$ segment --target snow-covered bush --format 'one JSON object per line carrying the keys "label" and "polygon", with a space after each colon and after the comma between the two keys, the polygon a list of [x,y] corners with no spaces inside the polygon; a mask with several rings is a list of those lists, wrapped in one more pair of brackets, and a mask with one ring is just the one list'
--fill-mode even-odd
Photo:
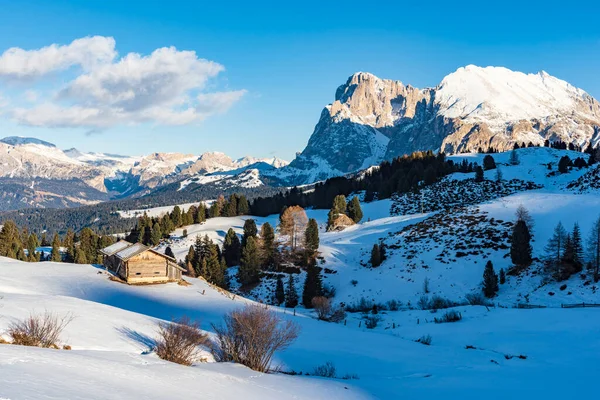
{"label": "snow-covered bush", "polygon": [[424,335],[415,341],[417,342],[426,345],[431,345],[432,341],[432,339],[431,335]]}
{"label": "snow-covered bush", "polygon": [[436,323],[457,322],[461,320],[463,315],[459,312],[454,310],[450,310],[442,315],[442,317],[438,318],[434,318],[434,322]]}
{"label": "snow-covered bush", "polygon": [[207,346],[210,342],[207,334],[202,331],[198,322],[191,321],[188,317],[184,317],[172,322],[158,322],[158,328],[159,338],[156,344],[155,351],[160,358],[167,361],[189,366],[199,360],[200,346]]}
{"label": "snow-covered bush", "polygon": [[470,293],[466,295],[465,294],[465,299],[468,304],[471,305],[490,306],[494,305],[490,301],[486,299],[484,295],[482,293],[476,292],[478,293]]}
{"label": "snow-covered bush", "polygon": [[377,315],[368,315],[364,317],[365,323],[365,327],[368,329],[372,329],[376,328],[378,324],[381,321],[381,317]]}
{"label": "snow-covered bush", "polygon": [[62,332],[73,319],[73,316],[70,314],[60,317],[48,311],[43,314],[31,315],[26,319],[14,322],[10,324],[7,331],[7,335],[11,338],[12,344],[48,348],[58,348],[58,343]]}
{"label": "snow-covered bush", "polygon": [[216,344],[213,348],[213,354],[216,360],[224,362],[230,361],[242,364],[254,370],[261,372],[269,372],[271,365],[271,361],[275,352],[286,348],[299,336],[299,327],[291,321],[283,321],[279,315],[257,305],[249,305],[244,308],[232,311],[225,316],[223,325],[212,325],[216,335]]}
{"label": "snow-covered bush", "polygon": [[330,361],[328,361],[324,364],[316,367],[315,368],[313,372],[313,375],[321,377],[330,378],[335,378],[336,376],[336,369],[335,365]]}

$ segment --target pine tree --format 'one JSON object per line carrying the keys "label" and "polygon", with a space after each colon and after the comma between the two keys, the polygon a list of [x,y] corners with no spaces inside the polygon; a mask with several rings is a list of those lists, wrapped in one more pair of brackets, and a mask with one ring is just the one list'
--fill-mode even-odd
{"label": "pine tree", "polygon": [[165,250],[165,255],[170,257],[174,259],[176,258],[175,255],[172,250],[170,246],[167,246]]}
{"label": "pine tree", "polygon": [[240,241],[238,237],[233,228],[229,228],[226,234],[223,245],[223,255],[225,259],[227,266],[231,267],[234,266],[239,265],[241,253],[241,246]]}
{"label": "pine tree", "polygon": [[548,265],[553,273],[559,272],[560,265],[563,259],[565,243],[567,235],[567,233],[560,221],[555,228],[553,235],[549,240],[545,248]]}
{"label": "pine tree", "polygon": [[62,257],[60,251],[60,246],[61,244],[60,239],[57,233],[55,233],[52,242],[51,261],[56,262],[60,262],[62,261]]}
{"label": "pine tree", "polygon": [[243,195],[241,195],[238,200],[237,205],[237,215],[246,215],[248,214],[250,209],[249,204],[247,198]]}
{"label": "pine tree", "polygon": [[286,305],[287,308],[295,308],[298,304],[298,295],[296,290],[295,285],[293,274],[290,273],[289,276],[287,285],[287,289],[285,297]]}
{"label": "pine tree", "polygon": [[496,164],[494,158],[490,155],[489,154],[485,156],[483,160],[483,169],[486,170],[490,170],[496,168]]}
{"label": "pine tree", "polygon": [[600,278],[600,216],[592,223],[592,228],[587,239],[587,257],[591,265],[593,271],[594,277],[594,281],[597,282]]}
{"label": "pine tree", "polygon": [[258,232],[255,220],[253,219],[247,219],[244,223],[243,230],[243,234],[241,243],[242,247],[244,247],[247,240],[250,237],[256,238]]}
{"label": "pine tree", "polygon": [[333,202],[332,209],[337,214],[345,214],[346,212],[347,205],[346,201],[346,197],[343,195],[336,195]]}
{"label": "pine tree", "polygon": [[529,212],[521,203],[517,208],[516,213],[516,220],[519,221],[524,221],[527,226],[530,235],[533,236],[534,230],[534,221]]}
{"label": "pine tree", "polygon": [[567,173],[568,171],[568,167],[572,165],[571,161],[569,157],[565,155],[566,156],[561,157],[558,164],[558,170],[561,174],[563,173]]}
{"label": "pine tree", "polygon": [[492,262],[488,260],[485,267],[483,275],[483,292],[486,297],[491,298],[495,296],[498,291],[498,275],[495,273]]}
{"label": "pine tree", "polygon": [[85,252],[79,248],[76,248],[75,253],[75,263],[80,264],[87,264],[88,262]]}
{"label": "pine tree", "polygon": [[302,298],[302,302],[305,308],[313,308],[312,301],[313,297],[321,296],[322,292],[322,282],[319,269],[313,261],[308,266],[303,291]]}
{"label": "pine tree", "polygon": [[520,163],[518,155],[516,151],[514,150],[512,150],[510,154],[509,164],[515,166],[513,165],[517,165]]}
{"label": "pine tree", "polygon": [[197,207],[196,212],[194,216],[194,223],[199,224],[205,222],[206,218],[206,208],[204,204],[205,203],[200,203]]}
{"label": "pine tree", "polygon": [[271,225],[266,221],[261,227],[261,264],[264,269],[269,269],[273,267],[275,262],[275,234],[274,230]]}
{"label": "pine tree", "polygon": [[371,252],[370,263],[372,267],[377,267],[382,264],[381,263],[381,252],[380,247],[377,243],[375,244],[374,244]]}
{"label": "pine tree", "polygon": [[280,275],[278,275],[277,278],[276,288],[275,295],[276,304],[279,306],[280,305],[285,301],[285,296],[284,287],[282,279]]}
{"label": "pine tree", "polygon": [[361,221],[363,217],[363,213],[360,204],[360,202],[357,196],[354,196],[350,202],[348,203],[347,208],[348,216],[356,223],[360,222]]}
{"label": "pine tree", "polygon": [[573,230],[571,236],[573,248],[573,262],[581,267],[584,262],[584,251],[581,234],[580,228],[577,222],[574,225]]}
{"label": "pine tree", "polygon": [[176,205],[173,209],[171,213],[170,218],[175,227],[181,227],[182,225],[182,215],[180,207]]}
{"label": "pine tree", "polygon": [[499,283],[501,284],[505,284],[506,280],[506,277],[505,272],[503,268],[501,268],[499,272]]}
{"label": "pine tree", "polygon": [[162,237],[162,232],[160,226],[158,222],[155,222],[152,228],[151,235],[151,243],[154,247],[155,246],[159,244]]}
{"label": "pine tree", "polygon": [[242,254],[238,271],[238,281],[243,285],[253,284],[259,282],[260,264],[260,258],[259,258],[257,242],[254,236],[249,236],[242,250]]}
{"label": "pine tree", "polygon": [[526,267],[532,264],[532,248],[530,243],[531,237],[526,223],[522,220],[518,220],[513,229],[511,241],[511,245],[510,254],[512,263],[519,267]]}
{"label": "pine tree", "polygon": [[237,215],[237,205],[238,201],[236,196],[233,193],[224,207],[223,211],[222,216],[227,217],[232,217]]}
{"label": "pine tree", "polygon": [[484,178],[484,172],[481,166],[477,166],[475,169],[475,182],[483,182]]}
{"label": "pine tree", "polygon": [[203,259],[204,278],[209,282],[221,287],[225,285],[224,272],[222,268],[219,255],[217,250],[217,246],[211,242],[206,243],[206,255]]}
{"label": "pine tree", "polygon": [[318,225],[315,219],[311,218],[308,223],[307,227],[305,231],[305,235],[304,239],[305,249],[309,258],[313,258],[316,256],[319,246],[319,238]]}

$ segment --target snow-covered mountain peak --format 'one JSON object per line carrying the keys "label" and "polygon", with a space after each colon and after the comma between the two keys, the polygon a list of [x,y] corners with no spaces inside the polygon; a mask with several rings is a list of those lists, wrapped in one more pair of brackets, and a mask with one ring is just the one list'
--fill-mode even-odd
{"label": "snow-covered mountain peak", "polygon": [[56,146],[52,143],[35,138],[30,137],[10,136],[2,139],[0,141],[6,144],[14,146],[19,146],[32,144],[55,148]]}
{"label": "snow-covered mountain peak", "polygon": [[590,96],[582,90],[574,87],[567,82],[554,77],[543,71],[535,74],[527,74],[502,67],[479,67],[471,65],[458,69],[444,78],[436,90],[435,99],[435,104],[439,106],[441,114],[449,118],[459,118],[467,120],[487,120],[491,125],[502,124],[511,121],[538,119],[578,111],[592,117],[600,118],[600,116],[580,105]]}

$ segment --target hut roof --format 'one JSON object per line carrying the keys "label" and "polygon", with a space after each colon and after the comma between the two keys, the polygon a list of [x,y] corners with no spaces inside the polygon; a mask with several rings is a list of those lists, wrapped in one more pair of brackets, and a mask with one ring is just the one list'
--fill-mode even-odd
{"label": "hut roof", "polygon": [[124,261],[126,261],[131,258],[135,256],[148,250],[150,248],[140,243],[136,243],[134,244],[129,246],[119,251],[115,254],[118,258]]}
{"label": "hut roof", "polygon": [[110,256],[123,250],[133,245],[131,243],[124,240],[121,240],[107,247],[100,250],[100,254],[101,253],[107,256]]}

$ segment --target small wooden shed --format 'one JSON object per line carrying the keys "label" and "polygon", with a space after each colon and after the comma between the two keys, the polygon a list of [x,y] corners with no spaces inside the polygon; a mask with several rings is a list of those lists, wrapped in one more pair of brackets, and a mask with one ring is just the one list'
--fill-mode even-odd
{"label": "small wooden shed", "polygon": [[130,284],[164,283],[181,280],[183,269],[177,263],[175,259],[152,249],[140,243],[133,244],[123,240],[122,240],[99,251],[103,256],[103,264],[105,268],[124,280]]}

